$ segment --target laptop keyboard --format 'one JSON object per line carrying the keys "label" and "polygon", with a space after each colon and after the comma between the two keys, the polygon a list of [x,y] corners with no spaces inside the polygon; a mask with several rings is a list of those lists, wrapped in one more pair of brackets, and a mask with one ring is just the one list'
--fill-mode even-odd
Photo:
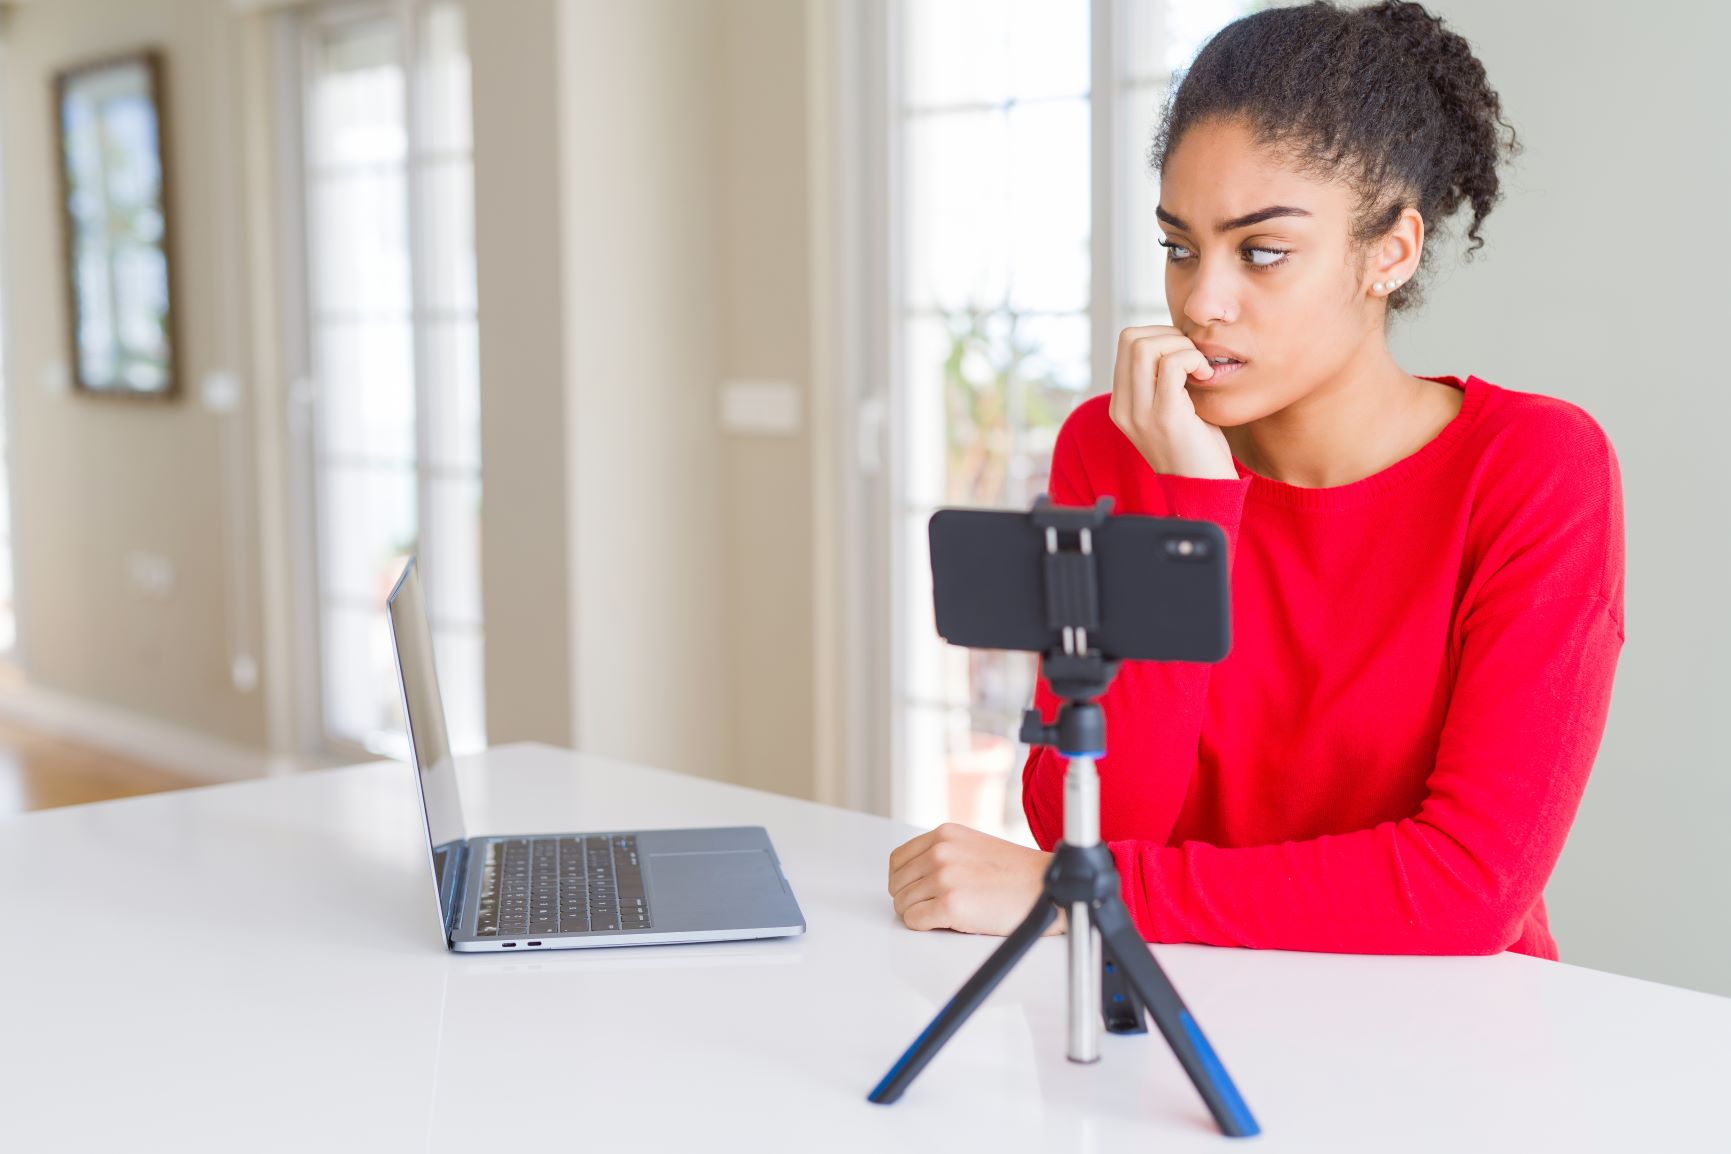
{"label": "laptop keyboard", "polygon": [[544,934],[651,929],[635,837],[631,835],[603,835],[579,838],[527,838],[489,842],[484,863],[476,933],[481,937],[517,937]]}

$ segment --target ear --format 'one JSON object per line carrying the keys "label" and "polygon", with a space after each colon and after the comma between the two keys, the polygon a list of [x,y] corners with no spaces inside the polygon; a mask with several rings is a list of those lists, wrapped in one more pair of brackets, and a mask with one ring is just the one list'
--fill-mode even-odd
{"label": "ear", "polygon": [[1425,232],[1423,218],[1416,208],[1407,205],[1392,227],[1374,248],[1372,258],[1364,272],[1360,292],[1374,299],[1387,297],[1395,288],[1411,279],[1419,264]]}

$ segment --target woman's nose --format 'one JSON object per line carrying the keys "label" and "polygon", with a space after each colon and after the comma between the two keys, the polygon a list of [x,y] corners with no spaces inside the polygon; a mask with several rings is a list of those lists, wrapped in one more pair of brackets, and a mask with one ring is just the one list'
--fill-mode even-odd
{"label": "woman's nose", "polygon": [[1203,259],[1189,285],[1182,311],[1186,317],[1199,326],[1236,321],[1237,299],[1236,271],[1221,258],[1213,262]]}

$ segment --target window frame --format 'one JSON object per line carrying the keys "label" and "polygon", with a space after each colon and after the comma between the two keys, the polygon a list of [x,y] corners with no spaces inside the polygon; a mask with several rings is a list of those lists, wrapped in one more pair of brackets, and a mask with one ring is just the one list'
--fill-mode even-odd
{"label": "window frame", "polygon": [[[428,168],[458,158],[456,152],[427,149],[419,105],[422,24],[436,0],[334,0],[277,14],[274,34],[278,79],[279,196],[282,207],[284,366],[287,381],[289,527],[293,593],[296,743],[303,752],[354,760],[382,755],[407,757],[407,740],[388,733],[361,742],[331,728],[325,705],[326,655],[324,621],[327,599],[322,582],[320,472],[341,455],[321,451],[318,444],[318,401],[315,380],[315,317],[311,244],[315,232],[310,195],[314,174],[310,108],[316,36],[335,27],[389,18],[395,25],[403,76],[404,153],[401,162],[404,184],[404,228],[409,257],[407,309],[415,415],[413,445],[416,553],[425,558],[440,550],[433,490],[440,479],[472,479],[479,493],[482,475],[480,460],[462,468],[433,464],[433,371],[436,355],[430,321],[453,316],[452,310],[430,306],[430,264],[422,183]],[[485,618],[478,605],[476,621],[445,625],[472,632],[482,647],[484,675]],[[474,146],[472,134],[465,158],[473,182]],[[479,301],[472,314],[478,335]],[[486,721],[483,679],[482,726]]]}

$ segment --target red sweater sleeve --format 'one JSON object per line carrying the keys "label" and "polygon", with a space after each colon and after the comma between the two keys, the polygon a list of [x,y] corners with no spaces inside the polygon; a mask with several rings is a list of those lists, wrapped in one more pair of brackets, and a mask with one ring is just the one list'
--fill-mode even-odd
{"label": "red sweater sleeve", "polygon": [[1580,595],[1509,611],[1479,622],[1465,642],[1462,665],[1424,802],[1416,816],[1355,832],[1275,845],[1225,848],[1194,841],[1173,847],[1138,839],[1111,843],[1133,918],[1147,940],[1330,952],[1488,954],[1504,951],[1518,939],[1524,919],[1542,895],[1580,801],[1606,719],[1622,631],[1609,602],[1597,595]]}
{"label": "red sweater sleeve", "polygon": [[[1158,708],[1162,723],[1132,757],[1113,757],[1111,727],[1108,723],[1108,755],[1100,760],[1102,831],[1109,839],[1114,829],[1171,830],[1196,765],[1212,664],[1183,662],[1125,662],[1101,703],[1107,716],[1129,717]],[[1048,493],[1056,504],[1091,505],[1101,494],[1115,497],[1114,513],[1166,516],[1211,521],[1222,526],[1230,569],[1250,479],[1226,480],[1157,474],[1135,451],[1125,451],[1122,433],[1111,423],[1104,396],[1082,404],[1062,426],[1054,447]],[[1023,809],[1037,844],[1049,851],[1061,837],[1064,758],[1048,747],[1033,747],[1023,769]],[[1060,703],[1041,677],[1036,680],[1034,704],[1047,724],[1053,723]]]}

